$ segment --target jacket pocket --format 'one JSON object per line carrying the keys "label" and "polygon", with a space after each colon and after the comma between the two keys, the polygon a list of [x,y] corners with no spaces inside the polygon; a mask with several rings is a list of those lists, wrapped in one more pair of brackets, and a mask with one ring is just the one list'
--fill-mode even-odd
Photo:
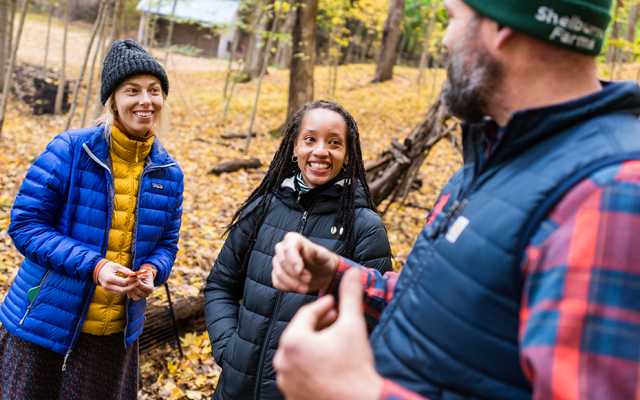
{"label": "jacket pocket", "polygon": [[23,324],[39,298],[40,289],[43,287],[51,271],[51,270],[47,269],[47,270],[40,281],[39,284],[31,288],[27,291],[28,305],[23,316],[19,322],[19,325],[23,325]]}

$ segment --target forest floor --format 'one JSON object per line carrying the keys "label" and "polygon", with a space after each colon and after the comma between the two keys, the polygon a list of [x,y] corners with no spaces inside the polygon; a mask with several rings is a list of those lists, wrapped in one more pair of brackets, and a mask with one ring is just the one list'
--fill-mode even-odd
{"label": "forest floor", "polygon": [[[270,69],[263,83],[255,128],[258,133],[248,153],[243,151],[244,140],[224,141],[220,136],[226,132],[246,132],[257,85],[256,81],[236,86],[226,126],[221,126],[223,109],[222,96],[226,61],[172,55],[168,67],[170,79],[171,130],[160,139],[185,172],[184,210],[179,253],[169,282],[175,297],[200,295],[207,275],[224,241],[223,232],[233,213],[261,180],[281,138],[268,133],[284,123],[287,105],[288,70]],[[393,81],[371,84],[375,65],[342,65],[338,72],[337,88],[334,99],[344,105],[354,116],[359,124],[365,161],[375,159],[390,143],[392,138],[403,139],[423,118],[446,74],[441,70],[428,70],[421,84],[417,83],[418,69],[397,66]],[[11,96],[3,136],[0,141],[0,294],[4,294],[22,259],[7,234],[11,206],[21,182],[29,166],[50,140],[64,128],[67,116],[33,116],[27,106]],[[219,369],[213,360],[207,333],[190,331],[180,338],[186,355],[182,358],[168,345],[141,356],[142,385],[140,399],[208,399],[217,382]],[[393,205],[384,216],[397,265],[403,264],[439,190],[461,163],[461,156],[451,143],[442,140],[433,150],[420,171],[421,188],[410,193],[405,206]],[[29,15],[19,56],[19,61],[42,65],[46,16]],[[87,24],[75,23],[71,25],[69,77],[77,76],[90,29]],[[219,162],[247,156],[257,157],[264,165],[259,169],[215,176],[207,172]],[[315,71],[315,90],[317,99],[329,98],[329,68],[320,65]],[[61,24],[55,22],[52,35],[55,43],[50,52],[50,67],[60,65]],[[157,290],[151,302],[164,302],[163,291]],[[637,66],[633,66],[625,73],[634,80]],[[77,116],[72,127],[79,127]]]}

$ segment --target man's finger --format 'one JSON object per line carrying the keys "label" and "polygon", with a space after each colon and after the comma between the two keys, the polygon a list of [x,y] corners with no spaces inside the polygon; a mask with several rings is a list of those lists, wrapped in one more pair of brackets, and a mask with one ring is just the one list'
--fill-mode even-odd
{"label": "man's finger", "polygon": [[322,265],[327,264],[329,260],[329,255],[328,257],[329,250],[321,246],[311,242],[303,248],[303,255],[304,259],[312,263]]}
{"label": "man's finger", "polygon": [[[295,269],[291,265],[297,261],[295,260],[300,258],[299,255],[290,254],[291,239],[286,240],[288,236],[285,236],[285,240],[282,241],[276,244],[274,257],[272,259],[272,265],[274,270],[282,270],[286,273],[292,276],[296,276]],[[289,259],[293,256],[293,260]]]}
{"label": "man's finger", "polygon": [[289,325],[289,328],[294,329],[303,329],[311,331],[316,331],[320,320],[329,312],[333,309],[334,303],[333,296],[328,296],[324,296],[311,303],[304,306],[295,314]]}
{"label": "man's finger", "polygon": [[358,315],[362,316],[363,312],[363,292],[362,285],[360,281],[360,271],[356,268],[352,268],[346,272],[342,279],[340,286],[340,299],[339,310],[340,318],[345,317],[350,317],[354,315]]}
{"label": "man's finger", "polygon": [[275,354],[273,360],[273,366],[275,371],[278,372],[282,369],[284,361],[284,357],[282,351],[278,349]]}
{"label": "man's finger", "polygon": [[280,290],[287,291],[293,291],[299,288],[300,281],[290,276],[280,269],[273,269],[272,274],[273,286]]}
{"label": "man's finger", "polygon": [[304,264],[302,256],[302,243],[298,241],[295,242],[291,241],[283,246],[282,266],[286,273],[293,276],[298,276],[304,267]]}
{"label": "man's finger", "polygon": [[337,319],[338,315],[337,311],[333,308],[332,309],[322,316],[320,320],[318,321],[318,325],[316,326],[317,330],[322,330],[332,325]]}

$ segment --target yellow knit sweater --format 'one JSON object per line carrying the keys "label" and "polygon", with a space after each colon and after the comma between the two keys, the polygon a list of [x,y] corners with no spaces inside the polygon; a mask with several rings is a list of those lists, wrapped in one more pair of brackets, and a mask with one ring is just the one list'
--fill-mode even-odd
{"label": "yellow knit sweater", "polygon": [[[145,161],[153,143],[153,136],[141,141],[130,138],[114,125],[112,129],[112,137],[110,151],[115,194],[113,203],[114,207],[108,239],[107,252],[105,258],[129,268],[132,262],[132,246],[136,215],[135,216],[138,194],[139,184]],[[84,323],[81,332],[97,335],[107,335],[123,331],[126,319],[125,312],[125,296],[104,290],[101,286],[97,286]]]}

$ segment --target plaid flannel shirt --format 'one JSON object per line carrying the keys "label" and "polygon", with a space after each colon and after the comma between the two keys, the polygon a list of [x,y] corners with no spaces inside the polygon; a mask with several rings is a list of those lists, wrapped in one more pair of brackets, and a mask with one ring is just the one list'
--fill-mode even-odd
{"label": "plaid flannel shirt", "polygon": [[[520,316],[520,354],[523,369],[532,386],[534,399],[640,399],[640,161],[629,161],[599,171],[573,188],[554,208],[531,239],[522,266],[524,285]],[[398,274],[390,272],[382,276],[376,271],[359,266],[342,258],[330,291],[335,293],[342,274],[351,267],[361,268],[361,281],[365,290],[365,312],[376,319],[392,299]],[[387,380],[383,386],[380,400],[411,400],[423,398]],[[434,208],[434,213],[439,212],[447,198],[442,198]]]}

